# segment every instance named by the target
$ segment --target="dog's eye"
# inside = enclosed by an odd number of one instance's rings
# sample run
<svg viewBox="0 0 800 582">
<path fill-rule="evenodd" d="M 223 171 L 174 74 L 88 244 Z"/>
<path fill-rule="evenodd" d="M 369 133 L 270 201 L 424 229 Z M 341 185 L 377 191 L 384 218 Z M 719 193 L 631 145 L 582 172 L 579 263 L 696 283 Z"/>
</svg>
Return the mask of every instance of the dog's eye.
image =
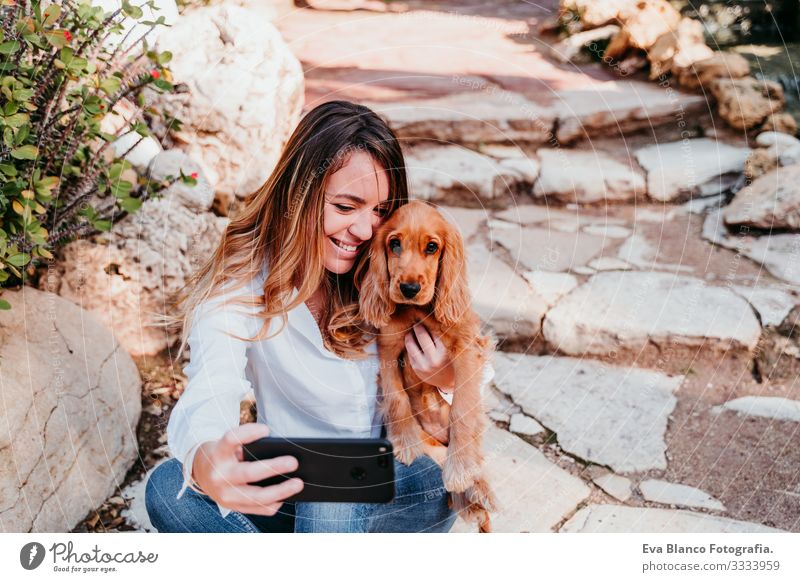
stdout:
<svg viewBox="0 0 800 582">
<path fill-rule="evenodd" d="M 439 247 L 437 243 L 433 242 L 429 242 L 427 245 L 425 250 L 426 254 L 433 254 L 437 252 Z"/>
<path fill-rule="evenodd" d="M 388 245 L 390 250 L 394 253 L 399 255 L 401 250 L 401 244 L 399 239 L 393 239 L 389 241 Z"/>
</svg>

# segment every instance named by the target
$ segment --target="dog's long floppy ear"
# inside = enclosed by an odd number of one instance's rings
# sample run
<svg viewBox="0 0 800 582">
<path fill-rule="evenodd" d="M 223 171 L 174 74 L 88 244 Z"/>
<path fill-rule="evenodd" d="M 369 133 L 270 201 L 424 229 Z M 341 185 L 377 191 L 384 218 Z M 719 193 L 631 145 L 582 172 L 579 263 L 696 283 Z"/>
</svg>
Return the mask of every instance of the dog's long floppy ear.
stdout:
<svg viewBox="0 0 800 582">
<path fill-rule="evenodd" d="M 445 233 L 444 249 L 440 261 L 436 286 L 434 312 L 437 321 L 448 327 L 456 324 L 471 307 L 471 298 L 467 278 L 465 252 L 461 235 L 455 226 L 448 224 Z"/>
<path fill-rule="evenodd" d="M 388 324 L 391 315 L 394 311 L 394 305 L 389 298 L 389 280 L 388 265 L 386 257 L 385 244 L 386 229 L 381 228 L 376 233 L 370 247 L 367 272 L 360 284 L 359 299 L 360 308 L 359 315 L 367 323 L 377 328 L 381 328 Z"/>
</svg>

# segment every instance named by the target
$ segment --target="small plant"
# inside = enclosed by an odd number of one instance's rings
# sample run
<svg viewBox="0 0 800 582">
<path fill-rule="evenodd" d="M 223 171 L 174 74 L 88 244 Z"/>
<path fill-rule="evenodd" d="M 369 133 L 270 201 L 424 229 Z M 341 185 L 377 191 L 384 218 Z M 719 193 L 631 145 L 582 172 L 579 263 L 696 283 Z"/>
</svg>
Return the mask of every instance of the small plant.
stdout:
<svg viewBox="0 0 800 582">
<path fill-rule="evenodd" d="M 144 117 L 159 115 L 146 106 L 142 89 L 149 87 L 161 92 L 173 90 L 167 65 L 172 54 L 150 50 L 144 36 L 155 27 L 164 25 L 164 17 L 144 22 L 142 9 L 124 0 L 120 9 L 108 13 L 85 0 L 42 2 L 31 0 L 0 0 L 0 231 L 0 287 L 21 283 L 26 272 L 32 274 L 36 265 L 53 257 L 52 250 L 76 238 L 110 230 L 114 222 L 137 210 L 145 199 L 155 196 L 168 183 L 153 184 L 135 173 L 124 157 L 150 133 Z M 124 138 L 132 144 L 124 151 L 115 153 L 114 144 Z M 124 21 L 139 23 L 125 32 Z M 9 308 L 8 303 L 0 298 L 0 308 Z M 143 4 L 153 8 L 152 0 Z"/>
</svg>

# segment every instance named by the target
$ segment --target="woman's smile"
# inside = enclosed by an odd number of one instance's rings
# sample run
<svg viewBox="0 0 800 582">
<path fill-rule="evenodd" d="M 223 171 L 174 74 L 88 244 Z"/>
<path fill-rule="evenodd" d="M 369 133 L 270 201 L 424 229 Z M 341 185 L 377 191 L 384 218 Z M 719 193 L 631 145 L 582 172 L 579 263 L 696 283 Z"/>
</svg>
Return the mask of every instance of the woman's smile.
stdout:
<svg viewBox="0 0 800 582">
<path fill-rule="evenodd" d="M 343 243 L 342 241 L 338 239 L 333 237 L 328 238 L 333 242 L 335 247 L 341 256 L 346 257 L 350 257 L 354 258 L 358 253 L 361 243 L 359 243 L 356 245 Z"/>
</svg>

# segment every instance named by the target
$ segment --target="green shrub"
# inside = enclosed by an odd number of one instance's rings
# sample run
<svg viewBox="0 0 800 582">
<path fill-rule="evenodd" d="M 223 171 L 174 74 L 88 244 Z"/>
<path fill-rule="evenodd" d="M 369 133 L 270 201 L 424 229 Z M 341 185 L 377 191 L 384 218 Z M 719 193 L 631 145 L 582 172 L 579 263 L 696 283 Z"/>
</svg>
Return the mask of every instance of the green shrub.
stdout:
<svg viewBox="0 0 800 582">
<path fill-rule="evenodd" d="M 53 258 L 51 251 L 75 238 L 110 230 L 114 222 L 137 210 L 145 199 L 154 196 L 167 184 L 152 184 L 134 172 L 124 157 L 132 147 L 116 156 L 112 144 L 124 136 L 137 135 L 136 145 L 150 133 L 144 117 L 160 114 L 147 108 L 142 91 L 146 87 L 171 92 L 170 74 L 166 66 L 172 56 L 167 52 L 157 52 L 149 48 L 143 34 L 164 23 L 163 16 L 154 21 L 144 21 L 141 9 L 124 1 L 121 9 L 108 13 L 84 0 L 45 2 L 26 0 L 0 0 L 0 134 L 0 287 L 21 283 L 36 265 Z M 101 122 L 106 115 L 119 116 L 113 108 L 123 99 L 133 104 L 134 114 L 112 135 L 101 130 Z M 131 18 L 143 25 L 124 34 L 122 20 Z M 0 307 L 9 308 L 8 303 L 0 299 Z"/>
</svg>

